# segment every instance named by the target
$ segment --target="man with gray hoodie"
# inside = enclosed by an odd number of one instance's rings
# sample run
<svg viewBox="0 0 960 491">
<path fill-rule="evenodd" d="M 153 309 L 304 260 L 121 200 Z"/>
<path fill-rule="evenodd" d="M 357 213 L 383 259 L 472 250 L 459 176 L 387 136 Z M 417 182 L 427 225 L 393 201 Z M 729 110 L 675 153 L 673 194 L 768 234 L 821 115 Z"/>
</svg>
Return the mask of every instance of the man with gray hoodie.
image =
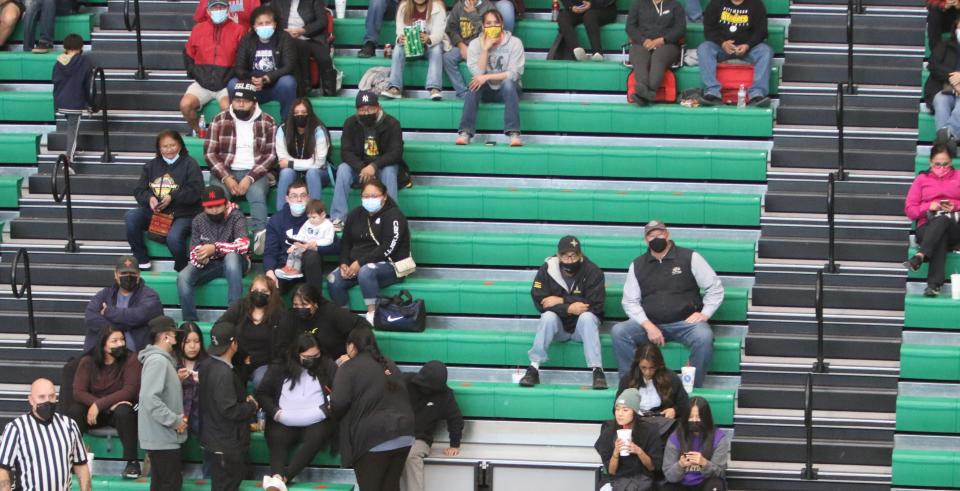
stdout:
<svg viewBox="0 0 960 491">
<path fill-rule="evenodd" d="M 445 46 L 446 51 L 443 56 L 443 64 L 444 70 L 448 77 L 458 98 L 463 99 L 468 91 L 467 85 L 459 68 L 460 62 L 468 59 L 468 45 L 483 32 L 483 25 L 482 18 L 485 13 L 496 9 L 492 0 L 458 0 L 453 6 L 447 16 L 445 30 L 450 46 Z"/>
<path fill-rule="evenodd" d="M 138 416 L 139 444 L 147 453 L 151 462 L 151 491 L 179 491 L 182 486 L 180 445 L 187 440 L 188 419 L 184 414 L 181 383 L 176 370 L 173 355 L 178 329 L 176 322 L 168 316 L 159 316 L 149 322 L 152 343 L 139 353 L 138 358 L 142 365 Z"/>
</svg>

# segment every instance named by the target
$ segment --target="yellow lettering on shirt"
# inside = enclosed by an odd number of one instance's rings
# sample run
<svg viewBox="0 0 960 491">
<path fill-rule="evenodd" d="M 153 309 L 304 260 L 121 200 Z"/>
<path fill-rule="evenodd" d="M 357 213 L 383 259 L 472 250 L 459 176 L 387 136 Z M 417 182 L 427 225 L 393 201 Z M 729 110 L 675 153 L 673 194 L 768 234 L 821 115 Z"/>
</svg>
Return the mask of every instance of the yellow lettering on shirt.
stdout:
<svg viewBox="0 0 960 491">
<path fill-rule="evenodd" d="M 736 14 L 726 10 L 724 10 L 721 14 L 720 22 L 722 23 L 736 25 L 744 25 L 749 23 L 749 16 L 746 14 Z"/>
<path fill-rule="evenodd" d="M 472 37 L 476 32 L 475 27 L 473 23 L 469 18 L 465 17 L 461 17 L 459 22 L 460 30 L 460 34 L 462 39 L 468 39 Z"/>
<path fill-rule="evenodd" d="M 376 157 L 380 154 L 378 146 L 376 141 L 374 137 L 371 136 L 366 138 L 365 145 L 365 152 L 368 157 Z"/>
</svg>

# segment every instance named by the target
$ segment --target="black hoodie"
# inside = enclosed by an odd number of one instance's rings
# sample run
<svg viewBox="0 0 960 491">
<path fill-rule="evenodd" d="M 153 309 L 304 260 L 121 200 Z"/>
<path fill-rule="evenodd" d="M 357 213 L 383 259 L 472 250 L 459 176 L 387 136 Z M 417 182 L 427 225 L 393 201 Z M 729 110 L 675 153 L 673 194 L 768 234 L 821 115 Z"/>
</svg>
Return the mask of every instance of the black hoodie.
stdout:
<svg viewBox="0 0 960 491">
<path fill-rule="evenodd" d="M 344 121 L 341 139 L 341 159 L 359 173 L 367 164 L 372 164 L 378 169 L 391 165 L 399 165 L 403 159 L 403 142 L 402 131 L 399 120 L 381 111 L 381 115 L 373 127 L 368 128 L 359 121 L 356 114 L 350 116 Z"/>
<path fill-rule="evenodd" d="M 720 45 L 727 40 L 733 40 L 736 45 L 747 44 L 752 48 L 766 39 L 768 34 L 768 23 L 766 10 L 762 0 L 745 0 L 739 5 L 734 5 L 731 0 L 711 0 L 704 12 L 703 20 L 705 39 Z"/>
<path fill-rule="evenodd" d="M 450 438 L 450 447 L 456 448 L 460 447 L 464 424 L 464 419 L 453 392 L 447 385 L 447 367 L 440 361 L 434 360 L 426 363 L 417 373 L 406 373 L 407 387 L 415 419 L 415 438 L 426 442 L 431 445 L 439 422 L 445 419 Z"/>
<path fill-rule="evenodd" d="M 92 68 L 88 57 L 80 53 L 71 56 L 66 54 L 59 55 L 52 71 L 53 95 L 55 108 L 59 110 L 82 110 L 91 105 L 89 99 Z"/>
<path fill-rule="evenodd" d="M 171 165 L 166 163 L 160 155 L 144 164 L 138 183 L 134 190 L 134 196 L 141 207 L 148 208 L 150 197 L 160 197 L 169 193 L 172 200 L 170 205 L 162 212 L 173 213 L 175 218 L 186 217 L 193 217 L 202 211 L 200 195 L 204 185 L 202 173 L 197 162 L 187 154 L 185 147 L 180 153 L 177 160 Z"/>
<path fill-rule="evenodd" d="M 281 324 L 281 331 L 292 337 L 287 342 L 292 342 L 300 333 L 312 332 L 317 340 L 320 349 L 323 354 L 332 358 L 337 359 L 346 353 L 345 349 L 347 337 L 352 330 L 359 327 L 372 328 L 364 317 L 356 315 L 347 310 L 337 306 L 323 297 L 313 316 L 307 319 L 300 319 L 293 310 L 287 314 Z"/>
<path fill-rule="evenodd" d="M 410 238 L 407 220 L 391 197 L 387 197 L 385 205 L 378 212 L 372 215 L 362 206 L 354 208 L 346 217 L 341 242 L 340 264 L 349 265 L 356 261 L 362 266 L 369 263 L 376 263 L 389 259 L 395 262 L 405 259 L 410 256 Z M 371 230 L 375 236 L 371 238 Z"/>
</svg>

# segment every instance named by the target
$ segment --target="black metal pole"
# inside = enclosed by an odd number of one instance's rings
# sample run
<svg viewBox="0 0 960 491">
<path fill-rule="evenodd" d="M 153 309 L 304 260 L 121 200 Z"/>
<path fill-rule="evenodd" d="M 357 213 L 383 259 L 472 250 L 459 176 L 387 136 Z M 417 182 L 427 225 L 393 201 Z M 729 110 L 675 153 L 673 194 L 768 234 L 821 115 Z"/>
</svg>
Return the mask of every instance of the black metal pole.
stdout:
<svg viewBox="0 0 960 491">
<path fill-rule="evenodd" d="M 134 78 L 138 80 L 143 80 L 147 79 L 147 74 L 145 70 L 143 58 L 142 38 L 141 29 L 141 19 L 139 5 L 139 0 L 134 0 L 134 13 L 135 17 L 134 21 L 136 33 L 136 42 L 137 50 L 138 68 Z"/>
<path fill-rule="evenodd" d="M 105 73 L 103 67 L 97 67 L 94 74 L 95 78 L 94 83 L 99 79 L 100 95 L 100 99 L 99 108 L 101 112 L 101 117 L 102 133 L 104 144 L 104 150 L 101 157 L 101 162 L 106 163 L 113 162 L 113 157 L 110 146 L 108 114 L 108 102 Z"/>
<path fill-rule="evenodd" d="M 827 190 L 827 211 L 828 233 L 828 252 L 827 250 L 828 261 L 823 270 L 828 273 L 837 273 L 840 267 L 836 264 L 835 253 L 835 202 L 835 175 L 832 173 L 828 175 Z"/>
<path fill-rule="evenodd" d="M 815 299 L 815 315 L 817 326 L 817 359 L 813 366 L 813 372 L 818 373 L 826 373 L 829 368 L 829 364 L 824 361 L 824 289 L 824 284 L 823 271 L 821 270 L 816 272 Z"/>
<path fill-rule="evenodd" d="M 28 339 L 26 344 L 28 348 L 41 348 L 41 341 L 38 339 L 35 322 L 34 309 L 32 293 L 32 284 L 28 251 L 24 248 L 20 248 L 17 252 L 11 268 L 11 286 L 13 295 L 19 299 L 26 293 L 27 299 L 28 323 Z M 22 288 L 17 289 L 17 271 L 21 260 L 23 261 L 25 278 L 23 283 Z"/>
<path fill-rule="evenodd" d="M 72 207 L 72 200 L 69 171 L 69 163 L 65 154 L 61 154 L 56 162 L 51 180 L 52 189 L 54 200 L 58 203 L 62 203 L 66 198 L 67 225 L 67 243 L 65 249 L 66 252 L 77 252 L 79 249 L 75 240 Z M 64 180 L 64 193 L 58 192 L 58 176 L 62 173 Z"/>
<path fill-rule="evenodd" d="M 813 375 L 808 372 L 805 387 L 805 398 L 804 421 L 806 432 L 805 465 L 801 473 L 801 479 L 806 480 L 816 480 L 818 477 L 818 470 L 813 467 L 813 421 L 812 417 L 813 405 Z"/>
<path fill-rule="evenodd" d="M 854 62 L 853 55 L 854 33 L 854 16 L 855 8 L 854 0 L 848 0 L 847 25 L 847 30 L 846 34 L 847 40 L 847 89 L 849 94 L 855 94 L 856 90 L 854 78 Z"/>
<path fill-rule="evenodd" d="M 838 133 L 837 139 L 838 149 L 838 162 L 837 179 L 842 181 L 846 179 L 847 175 L 845 168 L 845 139 L 844 102 L 843 83 L 837 83 L 837 90 L 836 113 L 836 122 Z"/>
</svg>

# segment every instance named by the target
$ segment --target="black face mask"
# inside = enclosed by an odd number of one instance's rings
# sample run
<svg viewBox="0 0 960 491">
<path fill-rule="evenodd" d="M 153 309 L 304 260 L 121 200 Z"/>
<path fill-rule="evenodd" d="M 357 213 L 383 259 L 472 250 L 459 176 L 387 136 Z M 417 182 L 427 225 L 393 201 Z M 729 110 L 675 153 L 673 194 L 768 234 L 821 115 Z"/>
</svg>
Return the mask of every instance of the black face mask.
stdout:
<svg viewBox="0 0 960 491">
<path fill-rule="evenodd" d="M 121 289 L 128 291 L 134 290 L 137 286 L 139 281 L 139 277 L 126 275 L 124 276 L 120 276 L 118 283 Z"/>
<path fill-rule="evenodd" d="M 312 317 L 312 313 L 310 308 L 294 308 L 293 310 L 295 314 L 299 319 L 303 320 L 307 320 Z"/>
<path fill-rule="evenodd" d="M 560 262 L 560 269 L 565 273 L 569 275 L 573 275 L 577 273 L 581 269 L 582 265 L 582 260 L 578 260 L 577 262 L 572 263 L 568 263 Z"/>
<path fill-rule="evenodd" d="M 233 111 L 234 115 L 239 119 L 243 121 L 249 120 L 252 115 L 253 111 L 251 110 L 239 110 L 234 108 Z"/>
<path fill-rule="evenodd" d="M 702 422 L 689 422 L 688 424 L 688 428 L 691 434 L 701 434 L 703 431 L 703 426 Z"/>
<path fill-rule="evenodd" d="M 256 307 L 260 308 L 264 307 L 268 304 L 270 295 L 266 293 L 259 291 L 254 291 L 250 293 L 250 297 L 252 304 Z"/>
<path fill-rule="evenodd" d="M 110 353 L 115 359 L 119 361 L 124 359 L 127 354 L 127 350 L 125 346 L 121 347 L 115 347 L 110 349 Z"/>
<path fill-rule="evenodd" d="M 650 250 L 656 253 L 660 253 L 667 249 L 668 241 L 664 238 L 657 237 L 651 240 L 648 245 Z"/>
<path fill-rule="evenodd" d="M 306 115 L 295 115 L 294 117 L 294 121 L 295 125 L 299 128 L 305 128 L 309 122 L 308 118 L 310 118 Z"/>
<path fill-rule="evenodd" d="M 319 366 L 320 362 L 320 357 L 312 357 L 310 358 L 301 358 L 300 363 L 303 368 L 307 370 L 314 370 Z"/>
<path fill-rule="evenodd" d="M 211 214 L 207 214 L 208 218 L 214 223 L 218 223 L 218 224 L 223 222 L 225 218 L 225 212 L 219 212 L 221 213 Z"/>
<path fill-rule="evenodd" d="M 35 411 L 38 418 L 43 422 L 50 422 L 53 418 L 56 411 L 56 402 L 52 402 L 48 401 L 43 403 L 37 404 Z"/>
<path fill-rule="evenodd" d="M 373 127 L 377 123 L 378 117 L 378 113 L 373 113 L 375 114 L 370 114 L 358 115 L 358 119 L 360 123 L 367 127 Z"/>
</svg>

